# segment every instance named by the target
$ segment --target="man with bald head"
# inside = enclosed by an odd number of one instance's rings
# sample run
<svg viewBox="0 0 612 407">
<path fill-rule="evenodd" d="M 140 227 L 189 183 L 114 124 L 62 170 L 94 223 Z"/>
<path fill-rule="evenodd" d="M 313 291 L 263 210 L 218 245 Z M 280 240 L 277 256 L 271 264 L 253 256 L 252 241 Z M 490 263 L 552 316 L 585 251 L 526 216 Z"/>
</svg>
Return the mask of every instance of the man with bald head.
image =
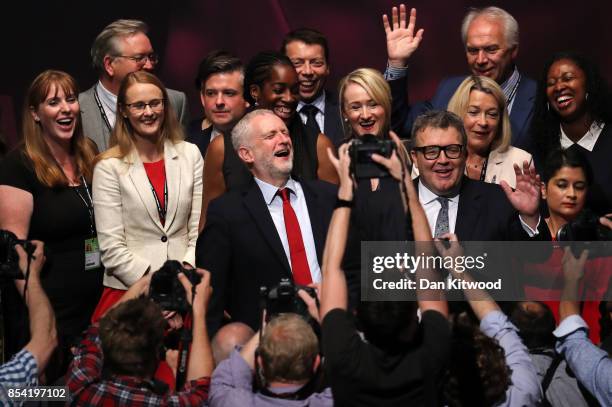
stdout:
<svg viewBox="0 0 612 407">
<path fill-rule="evenodd" d="M 512 145 L 529 151 L 531 146 L 529 131 L 536 91 L 536 82 L 520 73 L 516 65 L 519 47 L 519 28 L 516 19 L 506 11 L 497 7 L 471 8 L 462 20 L 461 32 L 466 58 L 471 75 L 486 76 L 496 81 L 504 92 L 509 110 L 512 129 Z M 449 101 L 465 76 L 445 78 L 439 85 L 434 97 L 429 101 L 409 105 L 407 93 L 407 67 L 409 58 L 418 47 L 423 36 L 423 31 L 419 30 L 414 34 L 416 22 L 416 10 L 412 9 L 408 19 L 405 5 L 400 5 L 399 10 L 393 7 L 391 24 L 385 14 L 384 18 L 387 41 L 388 65 L 385 75 L 392 89 L 393 101 L 392 125 L 397 132 L 407 138 L 411 133 L 413 123 L 417 116 L 430 109 L 446 109 Z"/>
<path fill-rule="evenodd" d="M 129 73 L 141 70 L 152 72 L 159 61 L 147 35 L 148 27 L 144 22 L 137 20 L 129 20 L 122 19 L 113 22 L 105 27 L 95 39 L 91 49 L 92 66 L 98 71 L 99 79 L 97 83 L 89 89 L 79 95 L 82 122 L 85 136 L 91 138 L 97 145 L 100 152 L 105 151 L 109 146 L 109 137 L 115 124 L 117 105 L 117 95 L 122 81 Z M 173 108 L 180 122 L 186 127 L 189 123 L 187 102 L 185 94 L 171 89 L 167 89 L 170 104 Z"/>
</svg>

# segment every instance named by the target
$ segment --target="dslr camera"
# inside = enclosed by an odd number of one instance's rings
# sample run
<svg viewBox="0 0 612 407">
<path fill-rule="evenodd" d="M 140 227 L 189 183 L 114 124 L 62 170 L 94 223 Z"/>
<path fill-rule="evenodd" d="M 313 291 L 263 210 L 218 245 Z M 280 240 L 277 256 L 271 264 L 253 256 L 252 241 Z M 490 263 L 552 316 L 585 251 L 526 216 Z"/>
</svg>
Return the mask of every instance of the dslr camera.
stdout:
<svg viewBox="0 0 612 407">
<path fill-rule="evenodd" d="M 303 300 L 298 296 L 298 290 L 302 289 L 312 297 L 314 298 L 318 305 L 318 301 L 315 289 L 311 287 L 295 285 L 289 278 L 283 278 L 277 286 L 270 288 L 262 286 L 260 289 L 260 295 L 266 311 L 266 321 L 268 321 L 278 314 L 285 313 L 294 313 L 303 316 L 308 320 L 312 318 L 309 313 L 307 306 Z"/>
<path fill-rule="evenodd" d="M 24 275 L 19 267 L 19 258 L 15 246 L 18 244 L 22 245 L 29 257 L 31 257 L 35 249 L 35 247 L 30 241 L 17 239 L 15 234 L 6 230 L 0 230 L 0 280 L 20 279 L 24 279 Z"/>
<path fill-rule="evenodd" d="M 178 273 L 183 273 L 194 286 L 200 283 L 202 277 L 193 269 L 187 269 L 183 268 L 180 262 L 173 260 L 167 260 L 161 268 L 152 275 L 149 292 L 149 297 L 165 311 L 175 311 L 183 313 L 189 311 L 191 308 L 186 298 L 185 290 L 178 278 Z"/>
<path fill-rule="evenodd" d="M 589 258 L 599 257 L 612 256 L 612 252 L 610 244 L 598 243 L 593 242 L 612 241 L 612 231 L 600 223 L 600 216 L 585 208 L 573 221 L 564 224 L 558 231 L 556 237 L 559 242 L 571 242 L 571 248 L 575 257 L 579 256 L 584 249 L 589 249 Z"/>
<path fill-rule="evenodd" d="M 377 154 L 389 158 L 396 147 L 394 142 L 389 139 L 384 139 L 371 134 L 367 134 L 354 139 L 349 147 L 349 153 L 351 160 L 351 171 L 356 179 L 365 179 L 386 177 L 390 175 L 388 171 L 384 166 L 372 161 L 372 154 Z"/>
</svg>

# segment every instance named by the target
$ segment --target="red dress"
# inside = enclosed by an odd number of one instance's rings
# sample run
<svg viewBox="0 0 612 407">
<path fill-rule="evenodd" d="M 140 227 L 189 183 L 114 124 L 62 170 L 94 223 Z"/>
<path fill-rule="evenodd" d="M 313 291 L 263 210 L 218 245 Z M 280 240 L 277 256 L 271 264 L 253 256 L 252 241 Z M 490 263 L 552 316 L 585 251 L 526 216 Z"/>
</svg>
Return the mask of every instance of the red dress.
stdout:
<svg viewBox="0 0 612 407">
<path fill-rule="evenodd" d="M 556 321 L 559 325 L 559 303 L 564 282 L 562 266 L 563 248 L 556 246 L 548 260 L 544 263 L 538 264 L 526 264 L 524 268 L 525 283 L 524 288 L 526 300 L 535 301 L 540 301 L 548 305 L 552 311 Z M 587 323 L 589 327 L 589 337 L 595 344 L 600 343 L 599 302 L 605 295 L 612 270 L 612 257 L 598 257 L 586 260 L 583 280 L 579 289 L 579 297 L 589 299 L 581 302 L 581 316 Z"/>
</svg>

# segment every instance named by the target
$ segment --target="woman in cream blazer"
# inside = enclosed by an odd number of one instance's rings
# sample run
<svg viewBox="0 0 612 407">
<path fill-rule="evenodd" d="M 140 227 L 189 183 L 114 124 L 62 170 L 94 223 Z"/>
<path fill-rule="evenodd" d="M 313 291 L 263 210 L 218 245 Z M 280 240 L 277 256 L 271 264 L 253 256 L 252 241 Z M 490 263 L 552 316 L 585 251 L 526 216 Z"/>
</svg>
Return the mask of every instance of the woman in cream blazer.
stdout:
<svg viewBox="0 0 612 407">
<path fill-rule="evenodd" d="M 524 160 L 532 164 L 532 156 L 528 152 L 510 145 L 511 139 L 511 129 L 505 95 L 497 83 L 488 77 L 478 76 L 469 76 L 462 82 L 449 102 L 448 110 L 458 115 L 463 121 L 467 136 L 467 147 L 466 174 L 469 178 L 497 184 L 505 180 L 513 189 L 516 185 L 516 178 L 514 170 L 514 163 L 522 168 Z"/>
<path fill-rule="evenodd" d="M 135 282 L 148 272 L 155 272 L 168 260 L 176 260 L 195 265 L 195 246 L 198 235 L 198 225 L 201 212 L 203 160 L 199 151 L 195 145 L 182 141 L 182 130 L 168 101 L 166 89 L 155 75 L 142 71 L 129 74 L 123 81 L 118 96 L 118 108 L 117 121 L 111 137 L 111 148 L 97 158 L 93 179 L 93 201 L 102 261 L 105 267 L 104 285 L 105 291 L 95 314 L 101 313 Z"/>
</svg>

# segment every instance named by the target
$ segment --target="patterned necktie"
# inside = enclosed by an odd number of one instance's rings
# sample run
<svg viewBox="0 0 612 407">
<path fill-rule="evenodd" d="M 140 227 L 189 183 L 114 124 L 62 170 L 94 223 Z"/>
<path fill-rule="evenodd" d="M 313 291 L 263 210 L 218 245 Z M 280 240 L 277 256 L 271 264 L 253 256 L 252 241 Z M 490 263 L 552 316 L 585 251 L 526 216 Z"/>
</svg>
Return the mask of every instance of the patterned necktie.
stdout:
<svg viewBox="0 0 612 407">
<path fill-rule="evenodd" d="M 316 114 L 320 111 L 317 107 L 313 105 L 304 105 L 300 111 L 302 113 L 306 115 L 307 119 L 305 125 L 306 131 L 308 136 L 312 138 L 312 137 L 316 138 L 322 132 L 316 120 Z"/>
<path fill-rule="evenodd" d="M 434 238 L 440 236 L 444 234 L 449 233 L 449 215 L 448 211 L 449 203 L 449 199 L 445 197 L 438 197 L 437 200 L 441 204 L 441 208 L 438 214 L 436 221 L 434 234 Z"/>
<path fill-rule="evenodd" d="M 278 189 L 278 195 L 281 196 L 283 203 L 283 213 L 290 254 L 291 267 L 295 283 L 299 285 L 307 285 L 312 283 L 312 279 L 309 267 L 300 227 L 296 214 L 290 203 L 289 196 L 290 191 L 288 188 Z"/>
</svg>

